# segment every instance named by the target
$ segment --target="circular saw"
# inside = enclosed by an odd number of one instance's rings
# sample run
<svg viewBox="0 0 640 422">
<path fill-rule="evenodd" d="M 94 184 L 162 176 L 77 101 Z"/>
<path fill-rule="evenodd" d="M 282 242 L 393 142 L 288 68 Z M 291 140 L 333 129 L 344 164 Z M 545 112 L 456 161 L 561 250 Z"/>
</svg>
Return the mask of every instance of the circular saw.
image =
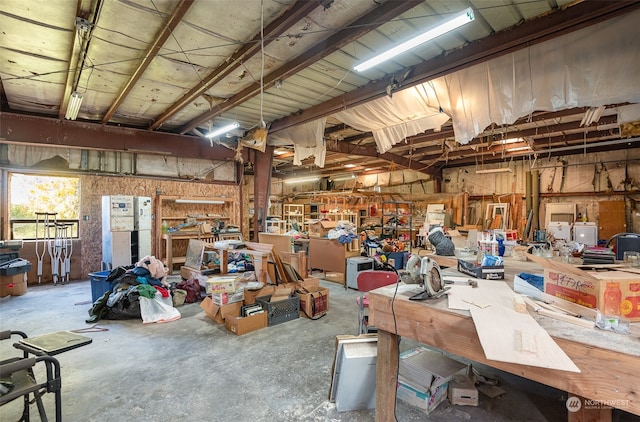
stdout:
<svg viewBox="0 0 640 422">
<path fill-rule="evenodd" d="M 403 281 L 409 284 L 419 284 L 423 286 L 424 291 L 410 298 L 413 300 L 420 300 L 441 297 L 449 288 L 444 288 L 443 285 L 441 270 L 437 262 L 427 256 L 421 258 L 417 255 L 413 255 L 407 260 L 406 271 L 408 275 Z"/>
</svg>

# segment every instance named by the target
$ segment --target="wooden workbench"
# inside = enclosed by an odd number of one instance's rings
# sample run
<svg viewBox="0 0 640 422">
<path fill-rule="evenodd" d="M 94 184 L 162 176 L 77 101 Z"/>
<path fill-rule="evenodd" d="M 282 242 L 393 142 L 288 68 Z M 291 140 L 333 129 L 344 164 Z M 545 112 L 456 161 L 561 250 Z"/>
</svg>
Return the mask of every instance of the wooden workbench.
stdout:
<svg viewBox="0 0 640 422">
<path fill-rule="evenodd" d="M 171 275 L 174 271 L 174 265 L 179 264 L 184 264 L 186 260 L 186 252 L 189 239 L 196 239 L 208 242 L 214 242 L 213 235 L 204 235 L 197 231 L 179 231 L 175 232 L 162 234 L 161 238 L 164 244 L 164 248 L 159 248 L 160 252 L 164 249 L 164 253 L 160 258 L 167 267 Z M 174 241 L 179 241 L 185 244 L 180 249 L 184 252 L 177 256 L 174 254 Z"/>
<path fill-rule="evenodd" d="M 452 354 L 566 391 L 574 395 L 593 400 L 605 401 L 626 412 L 640 415 L 640 400 L 637 395 L 640 390 L 640 338 L 633 336 L 587 328 L 540 316 L 534 316 L 539 323 L 582 371 L 577 373 L 496 361 L 486 359 L 473 321 L 468 311 L 448 310 L 446 299 L 420 302 L 411 301 L 407 298 L 421 289 L 416 285 L 405 285 L 401 283 L 396 293 L 395 285 L 381 288 L 370 292 L 370 323 L 378 328 L 378 347 L 376 397 L 376 421 L 393 421 L 399 352 L 398 339 L 405 337 Z M 513 282 L 513 275 L 521 272 L 542 273 L 542 268 L 531 262 L 507 262 L 505 266 L 505 282 Z M 611 420 L 611 409 L 592 410 L 598 412 L 594 420 L 604 421 Z M 578 413 L 569 412 L 569 420 L 582 420 Z"/>
</svg>

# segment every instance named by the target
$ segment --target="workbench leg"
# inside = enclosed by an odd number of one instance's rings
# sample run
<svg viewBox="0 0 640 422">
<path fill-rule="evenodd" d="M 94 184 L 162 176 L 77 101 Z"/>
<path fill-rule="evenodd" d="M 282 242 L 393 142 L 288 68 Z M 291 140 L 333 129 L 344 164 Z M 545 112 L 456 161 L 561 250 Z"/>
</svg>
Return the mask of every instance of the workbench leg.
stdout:
<svg viewBox="0 0 640 422">
<path fill-rule="evenodd" d="M 612 422 L 612 409 L 609 407 L 599 405 L 585 398 L 573 395 L 570 395 L 567 403 L 568 413 L 568 422 Z"/>
<path fill-rule="evenodd" d="M 396 390 L 397 388 L 397 374 L 399 355 L 399 336 L 382 330 L 378 329 L 377 353 L 376 366 L 376 399 L 375 418 L 376 422 L 386 422 L 395 421 Z"/>
</svg>

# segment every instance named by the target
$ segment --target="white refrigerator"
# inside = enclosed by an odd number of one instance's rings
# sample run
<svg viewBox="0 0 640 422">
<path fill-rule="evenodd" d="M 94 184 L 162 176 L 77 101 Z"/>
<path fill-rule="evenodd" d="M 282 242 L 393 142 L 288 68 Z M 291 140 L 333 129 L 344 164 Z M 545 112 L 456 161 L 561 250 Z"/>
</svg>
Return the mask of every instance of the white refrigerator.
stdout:
<svg viewBox="0 0 640 422">
<path fill-rule="evenodd" d="M 127 266 L 132 264 L 131 238 L 131 234 L 134 230 L 134 201 L 133 196 L 115 195 L 102 197 L 102 270 L 110 270 L 119 266 Z"/>
<path fill-rule="evenodd" d="M 150 197 L 134 197 L 134 230 L 132 233 L 132 261 L 136 262 L 146 256 L 151 255 L 151 243 L 152 211 L 152 203 Z"/>
</svg>

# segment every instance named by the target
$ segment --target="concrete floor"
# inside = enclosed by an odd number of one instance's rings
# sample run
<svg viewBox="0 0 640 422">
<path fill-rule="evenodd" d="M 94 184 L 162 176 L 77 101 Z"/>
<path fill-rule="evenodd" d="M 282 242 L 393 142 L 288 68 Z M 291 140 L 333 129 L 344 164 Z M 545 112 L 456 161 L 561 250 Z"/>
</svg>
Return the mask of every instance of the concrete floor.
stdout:
<svg viewBox="0 0 640 422">
<path fill-rule="evenodd" d="M 198 304 L 187 304 L 178 308 L 182 315 L 180 320 L 162 324 L 142 324 L 141 320 L 112 321 L 103 319 L 98 325 L 107 331 L 85 333 L 94 341 L 89 345 L 57 355 L 62 367 L 63 420 L 68 421 L 257 421 L 374 421 L 375 409 L 339 413 L 328 399 L 336 335 L 357 333 L 356 291 L 344 289 L 341 285 L 322 280 L 321 285 L 329 288 L 330 310 L 326 316 L 315 321 L 301 318 L 238 337 L 207 317 Z M 477 366 L 481 373 L 498 379 L 506 394 L 493 400 L 481 394 L 479 407 L 454 406 L 445 401 L 427 418 L 434 421 L 566 421 L 565 393 L 491 368 Z M 74 281 L 66 285 L 29 286 L 26 296 L 0 298 L 0 329 L 21 330 L 32 336 L 60 330 L 76 330 L 91 327 L 86 321 L 91 300 L 90 281 Z M 415 421 L 427 419 L 424 413 L 398 401 L 396 411 L 397 421 Z M 0 421 L 19 420 L 21 401 L 17 400 L 0 408 Z M 1 357 L 15 353 L 8 341 L 0 342 Z M 411 349 L 418 344 L 405 339 L 401 341 L 401 350 Z M 47 396 L 46 405 L 53 420 L 53 402 Z M 624 416 L 616 415 L 616 421 L 628 420 Z M 34 420 L 38 420 L 37 409 L 33 406 Z"/>
</svg>

